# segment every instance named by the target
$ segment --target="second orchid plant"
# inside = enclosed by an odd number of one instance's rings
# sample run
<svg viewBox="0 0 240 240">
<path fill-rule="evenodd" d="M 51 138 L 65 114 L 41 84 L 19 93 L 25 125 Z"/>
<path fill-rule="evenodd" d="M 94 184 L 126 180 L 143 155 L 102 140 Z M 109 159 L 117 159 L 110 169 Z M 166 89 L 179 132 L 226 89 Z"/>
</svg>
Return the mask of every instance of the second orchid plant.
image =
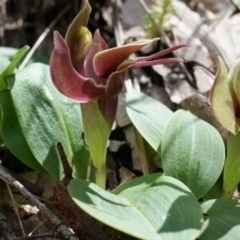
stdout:
<svg viewBox="0 0 240 240">
<path fill-rule="evenodd" d="M 91 12 L 91 8 L 87 0 L 83 0 L 80 11 L 68 28 L 65 39 L 57 32 L 54 33 L 54 41 L 55 47 L 51 56 L 50 63 L 50 69 L 53 82 L 56 88 L 64 95 L 76 101 L 80 102 L 84 129 L 84 134 L 91 156 L 95 174 L 95 182 L 103 188 L 105 188 L 106 176 L 106 167 L 105 163 L 107 143 L 116 114 L 118 101 L 118 94 L 122 91 L 124 82 L 125 75 L 129 69 L 155 65 L 182 62 L 184 60 L 177 58 L 171 58 L 159 59 L 163 56 L 187 45 L 179 45 L 156 53 L 146 57 L 141 57 L 134 59 L 126 59 L 133 53 L 149 44 L 159 40 L 158 38 L 151 40 L 142 40 L 130 43 L 120 47 L 108 49 L 107 45 L 97 29 L 93 36 L 86 26 Z"/>
<path fill-rule="evenodd" d="M 240 59 L 237 59 L 229 71 L 223 59 L 219 57 L 219 65 L 218 70 L 215 76 L 210 73 L 206 70 L 204 70 L 214 81 L 210 94 L 209 99 L 212 106 L 213 112 L 216 118 L 221 125 L 228 131 L 230 136 L 227 142 L 227 156 L 223 174 L 223 186 L 222 197 L 227 198 L 231 198 L 240 180 L 239 174 L 240 160 L 240 153 L 239 149 L 240 139 L 240 135 L 239 131 L 240 127 L 240 91 L 239 93 L 240 85 Z"/>
</svg>

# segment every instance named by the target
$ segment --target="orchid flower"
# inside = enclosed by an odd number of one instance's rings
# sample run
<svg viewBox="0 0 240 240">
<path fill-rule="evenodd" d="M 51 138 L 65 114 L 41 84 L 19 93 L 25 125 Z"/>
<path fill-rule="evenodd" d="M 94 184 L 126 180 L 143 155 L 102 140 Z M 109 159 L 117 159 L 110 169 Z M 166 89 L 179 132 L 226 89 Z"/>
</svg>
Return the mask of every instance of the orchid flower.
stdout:
<svg viewBox="0 0 240 240">
<path fill-rule="evenodd" d="M 107 141 L 116 115 L 118 99 L 118 95 L 121 91 L 123 87 L 125 75 L 129 69 L 155 65 L 182 62 L 184 60 L 177 58 L 173 58 L 159 59 L 163 56 L 187 45 L 179 45 L 159 52 L 146 57 L 142 57 L 126 60 L 128 56 L 149 44 L 159 40 L 158 38 L 147 40 L 136 41 L 120 47 L 108 49 L 106 43 L 97 29 L 92 38 L 92 35 L 86 26 L 87 25 L 91 8 L 87 0 L 82 0 L 81 8 L 79 13 L 70 25 L 68 29 L 64 40 L 58 32 L 54 32 L 54 43 L 55 47 L 52 53 L 50 61 L 50 70 L 53 82 L 57 89 L 66 96 L 81 103 L 81 107 L 85 137 L 88 144 L 94 167 L 103 175 L 105 171 L 105 160 Z M 100 185 L 104 185 L 104 179 L 100 180 L 96 179 L 97 183 L 101 181 Z"/>
<path fill-rule="evenodd" d="M 234 134 L 238 133 L 240 129 L 240 59 L 236 60 L 229 72 L 223 60 L 219 57 L 219 65 L 216 77 L 213 76 L 215 79 L 213 86 L 210 92 L 209 100 L 212 105 L 213 111 L 216 118 L 223 127 L 229 131 Z"/>
</svg>

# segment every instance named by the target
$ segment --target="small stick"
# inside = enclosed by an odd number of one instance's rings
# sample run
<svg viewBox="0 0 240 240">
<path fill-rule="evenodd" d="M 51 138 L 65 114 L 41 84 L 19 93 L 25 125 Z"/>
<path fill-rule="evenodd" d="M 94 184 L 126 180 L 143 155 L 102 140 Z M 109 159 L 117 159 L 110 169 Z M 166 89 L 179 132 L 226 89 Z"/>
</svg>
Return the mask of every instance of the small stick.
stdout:
<svg viewBox="0 0 240 240">
<path fill-rule="evenodd" d="M 15 240 L 23 240 L 38 239 L 43 239 L 47 237 L 58 237 L 52 232 L 47 232 L 49 233 L 44 233 L 36 235 L 28 236 L 19 237 L 14 239 Z"/>
<path fill-rule="evenodd" d="M 75 240 L 79 239 L 75 236 L 73 236 L 73 234 L 48 208 L 36 197 L 29 192 L 20 182 L 15 179 L 0 165 L 0 178 L 4 181 L 18 190 L 23 196 L 34 204 L 45 216 L 47 218 L 52 222 L 58 232 L 61 239 L 66 240 Z"/>
<path fill-rule="evenodd" d="M 15 212 L 17 216 L 18 220 L 22 233 L 24 236 L 26 235 L 21 219 L 18 211 L 17 206 L 15 201 L 11 190 L 8 183 L 6 183 L 9 194 L 13 203 Z"/>
<path fill-rule="evenodd" d="M 33 233 L 39 228 L 43 225 L 49 220 L 47 219 L 45 220 L 33 229 L 28 235 L 29 236 L 33 236 Z M 35 235 L 34 234 L 34 236 L 35 236 Z"/>
</svg>

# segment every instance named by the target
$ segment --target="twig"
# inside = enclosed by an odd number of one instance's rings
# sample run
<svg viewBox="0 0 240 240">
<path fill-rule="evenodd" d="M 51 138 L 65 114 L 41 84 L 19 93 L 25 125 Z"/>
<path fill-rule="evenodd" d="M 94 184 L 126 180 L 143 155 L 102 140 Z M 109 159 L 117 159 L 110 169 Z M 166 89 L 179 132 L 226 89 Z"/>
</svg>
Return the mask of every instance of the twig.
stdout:
<svg viewBox="0 0 240 240">
<path fill-rule="evenodd" d="M 41 35 L 40 35 L 38 39 L 29 52 L 21 64 L 19 68 L 19 70 L 23 69 L 24 67 L 30 59 L 36 50 L 40 45 L 42 42 L 46 37 L 50 31 L 55 25 L 63 16 L 69 9 L 70 11 L 71 5 L 72 7 L 72 2 L 70 2 L 56 17 L 48 26 Z"/>
<path fill-rule="evenodd" d="M 33 236 L 33 233 L 39 228 L 43 225 L 49 220 L 47 219 L 45 220 L 33 229 L 28 235 L 29 236 Z"/>
<path fill-rule="evenodd" d="M 23 178 L 20 176 L 19 176 L 11 171 L 2 166 L 5 170 L 6 171 L 14 178 L 22 184 L 23 184 L 25 188 L 31 192 L 33 194 L 37 196 L 41 196 L 43 192 L 42 188 L 40 188 L 33 183 L 29 181 L 28 180 Z"/>
<path fill-rule="evenodd" d="M 158 33 L 162 40 L 168 47 L 172 47 L 172 46 L 171 42 L 166 34 L 161 29 L 156 22 L 150 13 L 149 9 L 144 0 L 139 0 L 140 3 L 142 7 L 146 13 L 149 17 L 153 24 L 156 28 L 158 32 Z M 185 75 L 186 76 L 189 83 L 192 87 L 197 88 L 196 82 L 183 63 L 179 63 L 180 66 Z M 176 56 L 178 55 L 175 53 L 171 53 Z"/>
<path fill-rule="evenodd" d="M 49 233 L 44 233 L 36 235 L 28 236 L 19 237 L 14 239 L 15 240 L 26 240 L 35 239 L 39 239 L 37 238 L 43 239 L 47 237 L 58 237 L 53 233 L 55 232 L 47 232 Z"/>
<path fill-rule="evenodd" d="M 23 196 L 34 204 L 45 216 L 47 218 L 52 222 L 55 227 L 61 238 L 61 239 L 68 240 L 77 240 L 78 238 L 74 236 L 72 232 L 51 212 L 42 202 L 28 191 L 22 184 L 15 179 L 0 165 L 0 178 L 4 181 L 18 190 Z"/>
<path fill-rule="evenodd" d="M 13 203 L 15 212 L 17 216 L 18 220 L 22 233 L 24 236 L 26 235 L 25 232 L 20 216 L 18 211 L 17 206 L 15 201 L 11 190 L 8 183 L 6 183 L 9 194 Z"/>
</svg>

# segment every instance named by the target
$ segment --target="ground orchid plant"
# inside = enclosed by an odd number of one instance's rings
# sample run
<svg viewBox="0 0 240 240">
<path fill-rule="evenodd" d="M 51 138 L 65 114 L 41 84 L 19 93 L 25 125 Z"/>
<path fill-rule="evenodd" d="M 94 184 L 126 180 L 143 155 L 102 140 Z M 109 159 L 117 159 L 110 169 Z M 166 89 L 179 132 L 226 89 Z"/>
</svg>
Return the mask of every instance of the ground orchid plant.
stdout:
<svg viewBox="0 0 240 240">
<path fill-rule="evenodd" d="M 228 130 L 231 134 L 227 144 L 227 157 L 225 166 L 224 170 L 223 183 L 223 191 L 222 195 L 226 198 L 231 198 L 240 180 L 239 174 L 240 158 L 239 143 L 240 145 L 240 136 L 239 132 L 240 128 L 240 66 L 240 59 L 236 60 L 229 72 L 223 59 L 219 57 L 219 67 L 216 76 L 212 75 L 208 72 L 208 73 L 214 81 L 214 83 L 210 93 L 209 99 L 213 109 L 214 114 L 216 118 L 223 127 Z"/>
<path fill-rule="evenodd" d="M 118 239 L 119 231 L 140 239 L 152 240 L 235 239 L 239 239 L 240 223 L 240 201 L 230 199 L 239 181 L 240 158 L 239 109 L 239 75 L 240 63 L 238 59 L 229 72 L 221 58 L 216 76 L 204 70 L 210 76 L 215 80 L 210 96 L 210 100 L 216 118 L 232 135 L 225 146 L 222 137 L 214 127 L 187 111 L 181 110 L 174 112 L 158 101 L 140 92 L 131 91 L 126 93 L 126 111 L 135 128 L 144 169 L 153 158 L 148 149 L 158 156 L 156 165 L 162 169 L 154 174 L 150 167 L 142 176 L 123 183 L 111 192 L 105 190 L 106 176 L 106 157 L 107 143 L 116 115 L 119 94 L 123 89 L 125 75 L 129 69 L 163 64 L 184 62 L 178 58 L 162 58 L 167 54 L 187 46 L 180 45 L 155 53 L 149 56 L 132 59 L 128 56 L 145 46 L 159 40 L 158 38 L 150 40 L 141 40 L 118 47 L 109 49 L 98 30 L 92 35 L 88 29 L 87 25 L 91 8 L 87 0 L 82 0 L 79 13 L 70 25 L 64 39 L 58 32 L 54 32 L 54 47 L 50 60 L 50 64 L 35 62 L 28 65 L 21 70 L 17 69 L 18 63 L 30 47 L 25 47 L 16 52 L 12 60 L 0 55 L 0 132 L 2 140 L 10 151 L 25 164 L 34 170 L 48 174 L 55 180 L 55 199 L 59 200 L 57 207 L 69 220 L 75 233 L 81 239 Z M 89 154 L 92 162 L 90 178 L 88 174 L 89 164 Z M 103 226 L 99 221 L 111 227 L 115 233 Z M 70 174 L 65 170 L 69 163 Z M 107 231 L 109 234 L 102 235 L 100 231 Z M 64 190 L 64 194 L 59 194 L 58 189 Z M 65 152 L 60 152 L 61 143 Z"/>
<path fill-rule="evenodd" d="M 126 60 L 128 56 L 150 43 L 157 41 L 159 39 L 147 40 L 142 40 L 130 43 L 120 47 L 108 49 L 107 45 L 98 30 L 94 33 L 93 40 L 91 33 L 86 26 L 87 25 L 91 8 L 87 0 L 83 0 L 80 11 L 69 27 L 64 40 L 58 32 L 54 32 L 54 41 L 55 47 L 52 54 L 50 62 L 50 68 L 51 74 L 54 84 L 58 90 L 66 96 L 81 103 L 81 109 L 85 136 L 92 159 L 95 170 L 96 183 L 101 187 L 105 188 L 106 177 L 105 166 L 106 151 L 108 138 L 116 115 L 118 99 L 118 94 L 122 91 L 123 87 L 125 74 L 129 69 L 169 63 L 183 62 L 183 60 L 178 58 L 172 58 L 158 59 L 161 57 L 187 45 L 179 45 L 146 57 Z"/>
</svg>

